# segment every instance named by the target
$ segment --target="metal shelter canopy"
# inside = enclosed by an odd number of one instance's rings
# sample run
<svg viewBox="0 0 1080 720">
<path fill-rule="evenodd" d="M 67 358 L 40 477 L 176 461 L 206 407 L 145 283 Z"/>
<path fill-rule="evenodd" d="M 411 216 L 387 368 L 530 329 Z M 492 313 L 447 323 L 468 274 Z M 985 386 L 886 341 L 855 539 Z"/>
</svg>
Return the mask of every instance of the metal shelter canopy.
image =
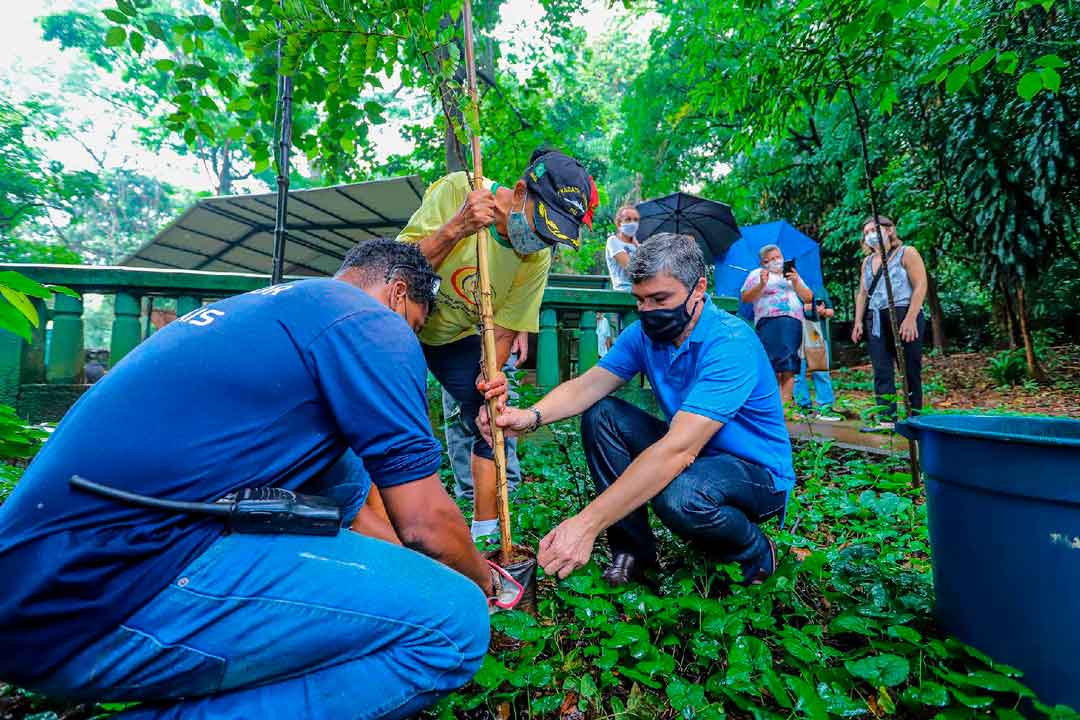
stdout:
<svg viewBox="0 0 1080 720">
<path fill-rule="evenodd" d="M 386 236 L 393 237 L 404 227 L 422 200 L 424 186 L 418 175 L 289 192 L 284 273 L 295 275 L 332 275 L 339 267 L 346 253 L 360 241 Z M 270 273 L 273 253 L 276 193 L 202 198 L 178 219 L 163 229 L 148 243 L 122 262 L 125 266 L 228 272 Z"/>
</svg>

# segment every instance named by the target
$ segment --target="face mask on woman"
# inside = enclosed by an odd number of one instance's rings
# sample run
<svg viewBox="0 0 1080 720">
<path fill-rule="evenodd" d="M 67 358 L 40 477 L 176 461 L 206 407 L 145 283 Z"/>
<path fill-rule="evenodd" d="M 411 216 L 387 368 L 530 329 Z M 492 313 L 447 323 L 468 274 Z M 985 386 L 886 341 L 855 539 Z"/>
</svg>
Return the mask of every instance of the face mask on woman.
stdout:
<svg viewBox="0 0 1080 720">
<path fill-rule="evenodd" d="M 776 274 L 780 274 L 782 270 L 783 266 L 783 259 L 778 259 L 776 260 L 772 260 L 767 263 L 766 266 L 770 273 Z"/>
<path fill-rule="evenodd" d="M 865 234 L 864 237 L 864 241 L 870 248 L 877 250 L 880 246 L 879 238 L 876 232 L 872 231 Z"/>
<path fill-rule="evenodd" d="M 629 237 L 635 237 L 639 226 L 639 223 L 635 221 L 628 221 L 620 224 L 619 229 L 622 234 Z"/>
</svg>

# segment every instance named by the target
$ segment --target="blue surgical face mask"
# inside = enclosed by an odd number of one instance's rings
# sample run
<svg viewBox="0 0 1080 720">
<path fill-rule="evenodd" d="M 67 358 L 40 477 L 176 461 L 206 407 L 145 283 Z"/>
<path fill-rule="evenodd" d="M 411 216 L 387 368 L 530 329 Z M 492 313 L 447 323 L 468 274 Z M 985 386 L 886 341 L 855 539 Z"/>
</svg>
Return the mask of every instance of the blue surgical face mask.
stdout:
<svg viewBox="0 0 1080 720">
<path fill-rule="evenodd" d="M 621 224 L 619 227 L 620 232 L 624 235 L 630 237 L 635 237 L 640 223 L 633 221 L 629 221 Z"/>
<path fill-rule="evenodd" d="M 864 235 L 864 242 L 870 247 L 875 249 L 879 247 L 880 243 L 878 235 L 876 232 L 869 232 Z"/>
<path fill-rule="evenodd" d="M 527 194 L 520 211 L 511 210 L 507 221 L 508 239 L 514 250 L 520 254 L 527 255 L 548 248 L 549 244 L 537 235 L 530 227 L 524 210 L 527 202 Z"/>
</svg>

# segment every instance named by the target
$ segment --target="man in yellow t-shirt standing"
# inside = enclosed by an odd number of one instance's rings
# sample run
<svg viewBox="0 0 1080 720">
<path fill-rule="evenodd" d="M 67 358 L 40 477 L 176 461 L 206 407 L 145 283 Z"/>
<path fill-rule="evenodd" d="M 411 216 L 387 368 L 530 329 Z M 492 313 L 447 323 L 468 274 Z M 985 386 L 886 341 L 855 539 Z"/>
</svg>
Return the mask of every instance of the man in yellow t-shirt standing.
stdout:
<svg viewBox="0 0 1080 720">
<path fill-rule="evenodd" d="M 466 172 L 451 173 L 432 184 L 398 240 L 416 244 L 442 278 L 435 307 L 419 336 L 431 373 L 460 404 L 463 421 L 473 437 L 472 468 L 475 504 L 473 536 L 477 538 L 498 534 L 493 450 L 476 429 L 475 421 L 485 392 L 490 396 L 506 394 L 506 381 L 502 373 L 485 384 L 480 374 L 481 340 L 479 333 L 479 285 L 477 269 L 477 230 L 488 227 L 488 252 L 493 299 L 497 367 L 504 367 L 518 332 L 537 332 L 539 311 L 554 249 L 559 242 L 577 249 L 581 224 L 591 227 L 592 213 L 598 203 L 595 182 L 579 162 L 558 151 L 536 150 L 522 178 L 509 187 L 485 179 L 483 189 L 471 189 Z"/>
</svg>

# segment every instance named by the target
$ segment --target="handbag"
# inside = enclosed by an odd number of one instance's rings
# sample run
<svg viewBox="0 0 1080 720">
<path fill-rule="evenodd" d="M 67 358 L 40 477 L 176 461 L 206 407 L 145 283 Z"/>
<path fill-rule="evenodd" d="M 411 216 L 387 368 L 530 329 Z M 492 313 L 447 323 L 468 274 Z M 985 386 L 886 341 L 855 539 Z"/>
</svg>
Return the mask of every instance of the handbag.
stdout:
<svg viewBox="0 0 1080 720">
<path fill-rule="evenodd" d="M 807 372 L 829 371 L 829 358 L 824 336 L 820 322 L 803 319 L 801 353 L 805 361 Z"/>
</svg>

